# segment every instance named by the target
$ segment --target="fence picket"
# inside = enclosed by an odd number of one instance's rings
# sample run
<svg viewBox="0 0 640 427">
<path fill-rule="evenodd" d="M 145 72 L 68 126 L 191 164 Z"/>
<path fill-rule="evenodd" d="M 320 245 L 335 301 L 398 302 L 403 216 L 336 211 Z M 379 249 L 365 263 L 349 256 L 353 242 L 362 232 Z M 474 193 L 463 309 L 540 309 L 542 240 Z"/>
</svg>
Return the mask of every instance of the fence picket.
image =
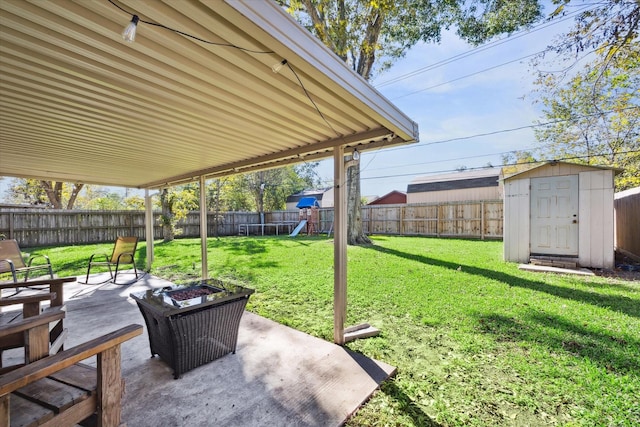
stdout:
<svg viewBox="0 0 640 427">
<path fill-rule="evenodd" d="M 66 245 L 111 242 L 119 235 L 131 235 L 145 239 L 145 211 L 77 211 L 13 208 L 0 210 L 0 235 L 18 240 L 23 247 Z M 431 204 L 393 205 L 379 205 L 363 206 L 363 231 L 368 234 L 414 235 L 501 239 L 503 231 L 503 203 L 500 199 L 483 201 Z M 238 235 L 241 224 L 260 224 L 259 214 L 252 212 L 228 212 L 217 214 L 212 212 L 208 214 L 208 235 L 213 236 Z M 200 233 L 199 212 L 191 212 L 177 226 L 182 230 L 181 237 L 198 237 Z M 265 223 L 298 223 L 299 211 L 265 212 Z M 318 231 L 326 233 L 333 229 L 333 208 L 320 208 Z M 154 212 L 154 238 L 162 239 L 162 228 L 159 223 L 160 212 Z M 266 227 L 265 234 L 275 234 L 274 227 Z M 255 233 L 260 227 L 251 227 L 250 232 Z"/>
</svg>

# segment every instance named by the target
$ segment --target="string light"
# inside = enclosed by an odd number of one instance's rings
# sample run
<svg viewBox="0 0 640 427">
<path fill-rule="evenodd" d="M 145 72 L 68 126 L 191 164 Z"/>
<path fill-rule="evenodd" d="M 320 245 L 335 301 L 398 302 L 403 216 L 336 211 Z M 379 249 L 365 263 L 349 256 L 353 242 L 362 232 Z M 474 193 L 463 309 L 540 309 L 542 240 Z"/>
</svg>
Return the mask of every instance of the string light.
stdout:
<svg viewBox="0 0 640 427">
<path fill-rule="evenodd" d="M 281 60 L 283 61 L 277 63 L 272 67 L 272 71 L 277 74 L 281 71 L 282 67 L 287 64 L 287 60 L 285 59 Z"/>
<path fill-rule="evenodd" d="M 133 15 L 131 20 L 130 22 L 125 28 L 122 34 L 123 39 L 127 42 L 129 43 L 133 43 L 135 39 L 138 21 L 139 21 L 139 17 L 137 15 Z"/>
</svg>

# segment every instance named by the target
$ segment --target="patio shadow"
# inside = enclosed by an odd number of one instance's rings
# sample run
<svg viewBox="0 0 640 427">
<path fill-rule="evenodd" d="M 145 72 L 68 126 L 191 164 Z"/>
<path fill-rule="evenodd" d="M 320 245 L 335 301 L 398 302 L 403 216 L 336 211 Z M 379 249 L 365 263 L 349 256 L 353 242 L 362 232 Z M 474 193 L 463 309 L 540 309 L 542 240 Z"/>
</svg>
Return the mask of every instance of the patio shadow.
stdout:
<svg viewBox="0 0 640 427">
<path fill-rule="evenodd" d="M 384 253 L 427 264 L 455 270 L 461 267 L 463 273 L 481 276 L 504 283 L 509 286 L 515 286 L 549 294 L 559 297 L 589 304 L 599 307 L 615 311 L 631 316 L 640 318 L 640 304 L 630 298 L 624 296 L 608 295 L 553 285 L 540 281 L 531 280 L 501 272 L 464 264 L 454 263 L 425 256 L 408 253 L 378 246 L 372 245 L 363 247 Z"/>
</svg>

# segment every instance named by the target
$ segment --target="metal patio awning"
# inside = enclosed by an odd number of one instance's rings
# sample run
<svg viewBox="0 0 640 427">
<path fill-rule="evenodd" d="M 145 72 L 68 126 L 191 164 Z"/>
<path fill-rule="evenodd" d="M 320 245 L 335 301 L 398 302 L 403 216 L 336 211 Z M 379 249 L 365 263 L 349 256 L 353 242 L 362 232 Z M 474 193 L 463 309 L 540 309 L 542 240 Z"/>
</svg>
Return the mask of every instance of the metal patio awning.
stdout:
<svg viewBox="0 0 640 427">
<path fill-rule="evenodd" d="M 333 156 L 335 223 L 334 256 L 334 342 L 345 343 L 344 324 L 346 313 L 346 206 L 344 154 L 418 141 L 418 126 L 372 87 L 272 1 L 234 0 L 79 0 L 1 0 L 0 5 L 0 175 L 147 189 L 160 188 L 198 180 L 202 187 L 206 179 Z M 207 278 L 207 232 L 205 191 L 201 191 L 202 278 Z M 140 17 L 135 43 L 125 43 L 120 34 L 135 14 Z M 148 262 L 152 261 L 153 247 L 151 204 L 147 196 L 147 240 Z M 279 73 L 272 71 L 273 65 L 288 61 Z"/>
<path fill-rule="evenodd" d="M 335 146 L 357 147 L 359 151 L 417 141 L 418 126 L 352 70 L 272 1 L 201 1 L 116 0 L 56 1 L 3 0 L 0 4 L 0 175 L 151 189 L 187 182 L 202 176 L 209 178 L 331 156 Z M 124 43 L 120 33 L 135 13 L 142 20 L 160 24 L 216 44 L 202 42 L 167 29 L 139 22 L 135 43 Z M 295 72 L 286 66 L 277 74 L 271 67 L 285 59 Z"/>
</svg>

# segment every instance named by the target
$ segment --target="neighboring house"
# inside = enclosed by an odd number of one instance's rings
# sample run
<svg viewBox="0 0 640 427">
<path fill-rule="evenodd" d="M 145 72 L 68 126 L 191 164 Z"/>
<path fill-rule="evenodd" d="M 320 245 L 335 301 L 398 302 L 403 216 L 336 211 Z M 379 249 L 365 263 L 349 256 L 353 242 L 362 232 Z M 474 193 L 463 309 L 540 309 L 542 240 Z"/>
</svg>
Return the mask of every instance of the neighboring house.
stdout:
<svg viewBox="0 0 640 427">
<path fill-rule="evenodd" d="M 299 201 L 303 198 L 308 197 L 314 197 L 318 202 L 320 207 L 333 207 L 333 197 L 334 199 L 333 191 L 333 187 L 326 187 L 328 188 L 318 189 L 304 190 L 298 193 L 288 196 L 286 200 L 286 211 L 297 211 L 298 209 L 296 206 Z"/>
<path fill-rule="evenodd" d="M 536 167 L 504 178 L 504 257 L 506 261 L 526 263 L 532 257 L 559 258 L 564 261 L 572 260 L 581 267 L 614 268 L 614 176 L 619 170 L 614 168 L 583 165 L 561 162 L 549 162 Z"/>
<path fill-rule="evenodd" d="M 435 203 L 458 202 L 480 200 L 491 200 L 502 199 L 503 189 L 501 181 L 501 168 L 490 168 L 486 169 L 467 171 L 419 177 L 415 178 L 407 187 L 406 203 L 410 204 L 425 203 Z"/>
<path fill-rule="evenodd" d="M 371 201 L 366 204 L 368 205 L 372 205 L 395 204 L 407 204 L 407 194 L 396 190 L 393 190 L 385 195 L 378 198 L 376 198 Z"/>
</svg>

